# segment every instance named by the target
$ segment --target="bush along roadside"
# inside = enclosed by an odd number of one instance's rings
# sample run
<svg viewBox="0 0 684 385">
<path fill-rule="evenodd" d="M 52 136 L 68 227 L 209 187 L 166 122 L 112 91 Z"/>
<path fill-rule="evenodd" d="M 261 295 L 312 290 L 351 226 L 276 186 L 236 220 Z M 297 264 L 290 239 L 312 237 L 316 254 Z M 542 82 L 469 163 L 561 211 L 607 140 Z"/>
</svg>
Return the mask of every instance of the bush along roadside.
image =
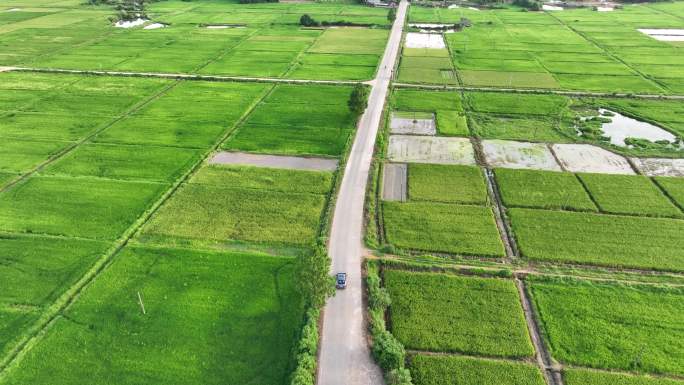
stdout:
<svg viewBox="0 0 684 385">
<path fill-rule="evenodd" d="M 369 327 L 372 340 L 372 344 L 371 351 L 376 361 L 383 370 L 385 374 L 386 383 L 389 385 L 412 385 L 412 381 L 410 371 L 405 367 L 406 355 L 404 346 L 387 330 L 385 320 L 385 314 L 391 303 L 391 299 L 386 289 L 381 286 L 381 282 L 378 263 L 373 261 L 368 261 L 366 265 L 369 314 Z"/>
<path fill-rule="evenodd" d="M 307 310 L 305 320 L 295 352 L 296 356 L 296 366 L 291 379 L 290 385 L 314 385 L 317 363 L 317 355 L 319 339 L 318 324 L 320 316 L 320 310 L 327 300 L 335 291 L 334 278 L 328 274 L 331 261 L 326 251 L 324 242 L 314 245 L 314 253 L 305 253 L 298 257 L 297 264 L 297 287 L 302 296 Z"/>
</svg>

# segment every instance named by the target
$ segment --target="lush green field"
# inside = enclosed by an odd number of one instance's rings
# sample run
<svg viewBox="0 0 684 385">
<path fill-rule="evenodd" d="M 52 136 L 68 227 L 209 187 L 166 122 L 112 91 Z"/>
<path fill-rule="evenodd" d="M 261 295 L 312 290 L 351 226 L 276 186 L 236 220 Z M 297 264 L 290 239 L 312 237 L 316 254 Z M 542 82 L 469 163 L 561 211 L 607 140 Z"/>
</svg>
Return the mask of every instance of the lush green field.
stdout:
<svg viewBox="0 0 684 385">
<path fill-rule="evenodd" d="M 579 176 L 601 211 L 611 213 L 640 215 L 660 217 L 683 217 L 684 215 L 661 191 L 648 177 L 642 176 L 595 174 L 579 174 Z"/>
<path fill-rule="evenodd" d="M 681 93 L 684 75 L 678 68 L 682 63 L 676 42 L 660 42 L 639 32 L 638 28 L 682 28 L 681 16 L 671 10 L 662 11 L 653 6 L 627 6 L 610 12 L 596 12 L 589 8 L 568 10 L 561 12 L 521 12 L 520 8 L 510 6 L 495 10 L 472 10 L 465 7 L 450 9 L 411 7 L 409 17 L 410 22 L 455 23 L 465 16 L 473 25 L 458 32 L 444 35 L 461 82 L 469 86 L 525 88 L 550 88 L 600 92 Z M 403 78 L 407 81 L 441 84 L 443 80 L 436 76 Z"/>
<path fill-rule="evenodd" d="M 179 190 L 155 215 L 142 230 L 140 240 L 144 242 L 189 246 L 214 245 L 219 246 L 239 242 L 247 242 L 282 245 L 307 246 L 313 244 L 320 230 L 321 219 L 331 184 L 331 174 L 322 172 L 284 170 L 233 166 L 209 165 Z"/>
<path fill-rule="evenodd" d="M 444 135 L 467 136 L 469 132 L 461 97 L 460 93 L 451 91 L 430 91 L 406 89 L 395 89 L 390 100 L 390 104 L 393 110 L 405 112 L 429 112 L 434 113 L 436 117 L 437 129 L 440 135 Z"/>
<path fill-rule="evenodd" d="M 159 383 L 170 384 L 286 384 L 292 361 L 290 355 L 302 317 L 301 302 L 294 288 L 293 259 L 247 254 L 214 253 L 175 249 L 154 249 L 129 247 L 115 257 L 115 261 L 85 290 L 74 305 L 64 312 L 13 370 L 1 381 L 3 385 L 35 383 L 66 384 L 81 384 L 86 376 L 90 384 L 110 384 L 114 377 L 119 384 Z"/>
<path fill-rule="evenodd" d="M 347 105 L 351 92 L 351 87 L 313 85 L 304 87 L 297 85 L 279 85 L 259 104 L 233 137 L 222 145 L 225 149 L 265 153 L 309 155 L 340 156 L 344 151 L 348 140 L 355 127 L 356 115 L 350 111 Z"/>
<path fill-rule="evenodd" d="M 625 385 L 682 385 L 684 381 L 668 378 L 649 376 L 643 376 L 595 371 L 583 369 L 567 369 L 563 371 L 563 379 L 565 384 L 572 385 L 600 385 L 604 384 Z"/>
<path fill-rule="evenodd" d="M 18 337 L 40 316 L 42 311 L 79 279 L 80 277 L 108 247 L 107 243 L 95 241 L 13 234 L 1 234 L 0 239 L 0 279 L 3 283 L 3 289 L 0 295 L 0 354 L 6 353 Z"/>
<path fill-rule="evenodd" d="M 530 357 L 535 353 L 530 341 L 517 289 L 513 281 L 505 279 L 470 277 L 442 274 L 419 273 L 396 270 L 384 270 L 384 283 L 392 299 L 390 310 L 392 332 L 407 348 L 440 352 L 453 352 L 502 357 Z"/>
<path fill-rule="evenodd" d="M 554 358 L 564 363 L 599 368 L 662 374 L 682 375 L 684 371 L 684 349 L 681 344 L 684 332 L 680 326 L 684 320 L 684 314 L 681 310 L 684 305 L 684 292 L 680 289 L 649 286 L 625 285 L 584 281 L 547 279 L 538 278 L 530 283 L 530 290 L 540 318 L 542 329 Z"/>
<path fill-rule="evenodd" d="M 504 257 L 503 245 L 499 236 L 492 211 L 490 207 L 428 202 L 382 202 L 382 208 L 386 238 L 389 243 L 403 249 L 438 252 L 489 257 Z"/>
<path fill-rule="evenodd" d="M 377 9 L 349 4 L 261 4 L 241 5 L 233 2 L 205 1 L 188 4 L 182 1 L 148 5 L 150 20 L 168 24 L 165 28 L 147 30 L 141 27 L 127 29 L 114 27 L 107 19 L 115 14 L 114 8 L 74 4 L 40 8 L 23 9 L 0 15 L 0 42 L 4 48 L 0 54 L 0 65 L 24 65 L 30 67 L 144 72 L 189 73 L 236 76 L 279 77 L 314 79 L 364 80 L 372 78 L 388 35 L 387 29 L 374 28 L 304 29 L 299 26 L 299 19 L 305 12 L 320 22 L 352 22 L 367 26 L 384 26 L 388 24 L 386 9 Z M 234 24 L 240 28 L 208 29 L 206 25 Z M 359 61 L 343 62 L 350 56 L 359 56 Z"/>
<path fill-rule="evenodd" d="M 474 166 L 444 165 L 428 164 L 409 164 L 408 169 L 408 196 L 411 201 L 426 201 L 450 203 L 477 204 L 484 205 L 489 201 L 484 178 L 481 168 Z"/>
<path fill-rule="evenodd" d="M 675 219 L 635 217 L 513 208 L 508 211 L 512 223 L 512 227 L 522 256 L 532 260 L 628 267 L 673 270 L 680 271 L 684 270 L 684 221 Z"/>
<path fill-rule="evenodd" d="M 108 240 L 116 240 L 169 186 L 161 183 L 122 181 L 96 178 L 43 177 L 32 177 L 14 186 L 0 195 L 0 231 L 69 236 Z"/>
<path fill-rule="evenodd" d="M 531 170 L 499 168 L 495 170 L 496 181 L 500 191 L 503 204 L 508 207 L 521 207 L 586 211 L 597 211 L 596 207 L 582 185 L 574 174 L 570 173 L 552 172 Z"/>
<path fill-rule="evenodd" d="M 684 179 L 671 177 L 656 177 L 654 179 L 657 184 L 661 186 L 665 191 L 679 206 L 684 208 Z"/>
<path fill-rule="evenodd" d="M 470 385 L 543 385 L 545 381 L 540 371 L 536 366 L 526 363 L 511 361 L 499 361 L 473 358 L 464 356 L 433 356 L 420 354 L 411 357 L 410 366 L 414 385 L 438 385 L 447 384 Z"/>
</svg>

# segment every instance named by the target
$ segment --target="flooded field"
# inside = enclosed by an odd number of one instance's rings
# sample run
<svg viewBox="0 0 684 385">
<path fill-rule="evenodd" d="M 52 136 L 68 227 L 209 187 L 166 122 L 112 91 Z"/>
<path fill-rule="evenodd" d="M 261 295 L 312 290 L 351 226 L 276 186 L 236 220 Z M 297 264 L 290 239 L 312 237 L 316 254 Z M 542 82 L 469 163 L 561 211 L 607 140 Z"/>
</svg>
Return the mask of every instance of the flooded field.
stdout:
<svg viewBox="0 0 684 385">
<path fill-rule="evenodd" d="M 391 135 L 389 140 L 388 155 L 389 160 L 395 162 L 410 162 L 423 163 L 476 165 L 474 149 L 469 139 L 465 138 L 419 136 Z"/>
<path fill-rule="evenodd" d="M 609 174 L 635 174 L 628 161 L 623 157 L 596 146 L 584 144 L 554 144 L 552 148 L 561 164 L 567 171 L 574 172 L 604 173 Z"/>
<path fill-rule="evenodd" d="M 632 161 L 642 174 L 649 176 L 661 176 L 680 177 L 684 177 L 684 159 L 673 159 L 651 158 L 631 158 Z"/>
<path fill-rule="evenodd" d="M 496 168 L 501 167 L 505 168 L 528 169 L 557 171 L 561 171 L 561 167 L 557 163 L 552 153 L 545 143 L 538 143 L 522 142 L 502 140 L 483 140 L 482 144 L 484 155 L 489 166 Z"/>
<path fill-rule="evenodd" d="M 435 117 L 433 113 L 409 112 L 393 112 L 390 123 L 391 134 L 433 135 L 436 135 L 436 128 Z"/>
<path fill-rule="evenodd" d="M 638 31 L 647 35 L 657 40 L 662 41 L 684 41 L 684 29 L 638 29 Z"/>
</svg>

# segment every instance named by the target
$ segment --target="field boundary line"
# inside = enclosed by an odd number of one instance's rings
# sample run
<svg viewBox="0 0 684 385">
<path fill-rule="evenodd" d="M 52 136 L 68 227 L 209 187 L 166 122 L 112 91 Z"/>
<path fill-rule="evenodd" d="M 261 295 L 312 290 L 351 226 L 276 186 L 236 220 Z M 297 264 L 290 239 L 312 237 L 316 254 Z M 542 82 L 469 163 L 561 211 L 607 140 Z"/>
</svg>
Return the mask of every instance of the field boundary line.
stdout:
<svg viewBox="0 0 684 385">
<path fill-rule="evenodd" d="M 624 93 L 593 92 L 589 91 L 579 91 L 537 88 L 515 88 L 493 87 L 454 86 L 449 86 L 419 83 L 404 83 L 398 82 L 393 85 L 398 88 L 414 88 L 430 90 L 457 90 L 487 92 L 514 93 L 533 94 L 550 94 L 570 96 L 583 97 L 631 98 L 644 99 L 684 100 L 684 95 L 676 94 L 672 94 L 666 95 L 662 94 Z"/>
<path fill-rule="evenodd" d="M 263 29 L 260 27 L 242 37 L 238 42 L 238 43 L 233 46 L 222 49 L 212 58 L 209 59 L 195 68 L 193 72 L 198 72 L 209 65 L 221 59 L 236 48 L 240 46 Z"/>
<path fill-rule="evenodd" d="M 186 73 L 166 73 L 144 72 L 120 71 L 94 70 L 80 70 L 49 68 L 21 67 L 11 67 L 10 72 L 27 72 L 88 75 L 111 76 L 160 78 L 169 79 L 199 81 L 250 82 L 273 83 L 307 84 L 346 85 L 367 84 L 369 81 L 335 80 L 292 79 L 265 77 L 233 76 L 192 74 Z"/>
<path fill-rule="evenodd" d="M 89 142 L 95 137 L 107 129 L 154 101 L 176 86 L 180 82 L 177 80 L 159 88 L 149 95 L 145 97 L 140 101 L 104 124 L 96 128 L 85 136 L 78 140 L 69 144 L 34 167 L 17 178 L 7 183 L 0 189 L 0 193 L 5 192 L 15 185 L 39 172 L 49 165 L 62 158 L 85 143 Z"/>
<path fill-rule="evenodd" d="M 481 169 L 484 173 L 488 197 L 490 201 L 496 224 L 501 240 L 503 244 L 508 262 L 519 258 L 519 250 L 513 232 L 509 225 L 508 218 L 506 214 L 506 208 L 503 203 L 498 186 L 496 182 L 493 170 L 486 161 L 480 140 L 474 137 L 471 138 L 477 159 L 482 163 Z"/>
<path fill-rule="evenodd" d="M 137 220 L 123 233 L 81 277 L 77 282 L 70 287 L 44 311 L 43 315 L 39 317 L 27 331 L 8 352 L 4 357 L 0 357 L 0 380 L 6 377 L 8 372 L 17 365 L 26 354 L 38 343 L 45 334 L 71 305 L 78 299 L 80 295 L 114 260 L 117 254 L 122 250 L 157 211 L 196 171 L 200 169 L 207 159 L 233 131 L 241 123 L 251 114 L 259 103 L 274 89 L 273 85 L 262 92 L 245 110 L 241 117 L 218 138 L 191 167 L 174 182 L 149 208 L 139 215 Z"/>
<path fill-rule="evenodd" d="M 535 364 L 536 362 L 535 357 L 510 357 L 492 356 L 459 352 L 442 352 L 405 348 L 406 353 L 414 355 L 439 356 L 449 356 L 464 357 L 482 360 L 492 361 L 499 362 L 507 362 L 522 363 Z"/>
<path fill-rule="evenodd" d="M 514 276 L 515 284 L 518 290 L 522 307 L 526 321 L 530 338 L 533 345 L 534 345 L 537 364 L 543 375 L 548 385 L 563 385 L 563 381 L 560 372 L 560 366 L 554 364 L 550 353 L 547 348 L 543 339 L 536 314 L 533 305 L 526 287 L 524 283 L 519 276 Z"/>
<path fill-rule="evenodd" d="M 656 179 L 652 177 L 648 177 L 648 178 L 656 187 L 674 206 L 680 210 L 680 212 L 684 213 L 684 206 L 681 205 Z"/>
<path fill-rule="evenodd" d="M 640 77 L 647 82 L 652 84 L 664 91 L 669 91 L 669 88 L 657 81 L 648 77 L 640 71 L 629 64 L 616 55 L 608 49 L 603 46 L 589 36 L 582 32 L 574 28 L 566 23 L 562 20 L 557 17 L 550 12 L 546 12 L 551 16 L 559 22 L 568 29 L 580 36 L 588 42 L 592 44 L 596 47 L 602 50 L 607 56 L 616 61 L 622 64 L 628 68 Z"/>
</svg>

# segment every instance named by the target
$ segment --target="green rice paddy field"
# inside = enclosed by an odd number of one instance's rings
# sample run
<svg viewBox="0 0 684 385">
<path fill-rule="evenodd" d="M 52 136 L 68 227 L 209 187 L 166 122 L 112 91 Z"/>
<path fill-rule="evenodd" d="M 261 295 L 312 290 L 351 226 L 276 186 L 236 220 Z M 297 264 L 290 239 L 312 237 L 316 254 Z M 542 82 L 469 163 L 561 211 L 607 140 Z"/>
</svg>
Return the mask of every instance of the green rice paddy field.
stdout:
<svg viewBox="0 0 684 385">
<path fill-rule="evenodd" d="M 472 26 L 454 33 L 444 34 L 448 49 L 428 49 L 429 53 L 422 53 L 414 49 L 405 49 L 403 53 L 399 81 L 419 83 L 446 84 L 460 83 L 465 86 L 484 87 L 558 89 L 604 92 L 667 94 L 682 94 L 684 77 L 678 67 L 682 66 L 681 42 L 661 42 L 637 30 L 642 28 L 659 29 L 681 29 L 684 25 L 681 17 L 684 7 L 681 2 L 665 4 L 648 4 L 628 5 L 610 12 L 596 12 L 590 8 L 565 10 L 561 12 L 521 12 L 519 8 L 511 7 L 498 10 L 475 10 L 464 7 L 454 9 L 411 7 L 409 21 L 419 23 L 457 23 L 463 16 L 472 22 Z M 455 69 L 456 76 L 444 76 Z"/>
<path fill-rule="evenodd" d="M 167 24 L 166 28 L 153 29 L 135 28 L 116 28 L 108 19 L 113 12 L 105 6 L 84 6 L 74 2 L 54 3 L 16 2 L 12 12 L 0 12 L 0 65 L 64 69 L 172 73 L 192 73 L 214 75 L 312 79 L 366 80 L 373 77 L 388 36 L 386 10 L 350 4 L 257 4 L 247 5 L 221 1 L 186 2 L 182 1 L 165 1 L 148 5 L 148 16 L 152 21 Z M 299 19 L 305 12 L 320 22 L 354 22 L 364 28 L 306 29 L 298 27 Z M 228 25 L 230 28 L 206 28 L 215 25 Z"/>
<path fill-rule="evenodd" d="M 306 171 L 208 163 L 206 159 L 217 149 L 343 158 L 357 118 L 347 107 L 351 86 L 277 85 L 271 83 L 186 81 L 147 78 L 1 72 L 0 135 L 9 154 L 0 161 L 0 279 L 4 284 L 0 300 L 0 384 L 48 383 L 79 384 L 86 375 L 96 383 L 132 383 L 220 384 L 231 383 L 287 384 L 294 364 L 292 350 L 302 327 L 304 307 L 300 293 L 296 289 L 296 258 L 310 250 L 325 230 L 336 172 Z"/>
</svg>

